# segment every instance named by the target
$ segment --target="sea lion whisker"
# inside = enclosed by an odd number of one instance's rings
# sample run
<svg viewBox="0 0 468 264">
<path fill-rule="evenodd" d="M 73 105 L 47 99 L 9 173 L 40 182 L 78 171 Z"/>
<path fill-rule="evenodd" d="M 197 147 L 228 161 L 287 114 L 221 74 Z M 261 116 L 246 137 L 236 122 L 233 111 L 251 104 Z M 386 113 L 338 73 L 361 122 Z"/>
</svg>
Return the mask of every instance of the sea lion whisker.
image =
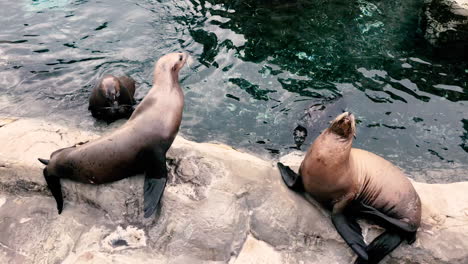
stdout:
<svg viewBox="0 0 468 264">
<path fill-rule="evenodd" d="M 192 65 L 193 61 L 194 63 L 194 59 L 192 55 L 187 54 L 186 64 L 188 68 L 192 71 L 196 71 L 197 70 L 192 67 Z"/>
</svg>

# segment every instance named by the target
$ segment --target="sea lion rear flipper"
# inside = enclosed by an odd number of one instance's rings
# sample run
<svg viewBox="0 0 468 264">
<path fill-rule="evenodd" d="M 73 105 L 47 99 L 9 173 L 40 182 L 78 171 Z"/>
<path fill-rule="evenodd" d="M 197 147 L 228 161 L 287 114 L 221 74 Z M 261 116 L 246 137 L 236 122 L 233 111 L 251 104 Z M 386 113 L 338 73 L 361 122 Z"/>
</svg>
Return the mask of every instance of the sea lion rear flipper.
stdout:
<svg viewBox="0 0 468 264">
<path fill-rule="evenodd" d="M 285 184 L 291 189 L 297 192 L 304 192 L 304 188 L 301 176 L 297 174 L 291 169 L 287 166 L 284 165 L 280 162 L 278 162 L 277 165 L 279 169 L 280 173 Z"/>
<path fill-rule="evenodd" d="M 166 160 L 164 156 L 158 158 L 153 160 L 152 162 L 148 162 L 147 168 L 145 172 L 144 193 L 144 217 L 147 218 L 151 216 L 156 210 L 159 204 L 165 188 L 167 180 L 167 175 Z"/>
<path fill-rule="evenodd" d="M 61 214 L 63 207 L 63 198 L 61 188 L 60 178 L 53 176 L 49 176 L 47 172 L 47 168 L 43 169 L 43 174 L 46 181 L 48 187 L 55 199 L 57 204 L 58 213 Z"/>
<path fill-rule="evenodd" d="M 42 164 L 47 165 L 48 165 L 49 162 L 50 161 L 45 159 L 39 158 L 38 159 Z"/>
<path fill-rule="evenodd" d="M 386 231 L 380 235 L 370 243 L 367 247 L 367 251 L 369 259 L 366 260 L 359 258 L 356 260 L 355 264 L 376 264 L 392 251 L 402 242 L 403 238 L 401 235 L 394 231 Z"/>
<path fill-rule="evenodd" d="M 406 222 L 404 222 L 398 219 L 390 217 L 391 216 L 386 215 L 374 208 L 361 202 L 360 201 L 360 205 L 359 212 L 362 214 L 372 218 L 378 222 L 383 222 L 384 227 L 395 227 L 402 230 L 403 231 L 408 232 L 409 235 L 411 235 L 415 233 L 417 229 L 418 228 Z M 415 240 L 410 236 L 409 236 L 408 241 Z"/>
<path fill-rule="evenodd" d="M 341 212 L 337 213 L 332 213 L 331 218 L 334 225 L 339 234 L 352 249 L 359 257 L 360 259 L 364 260 L 368 260 L 368 256 L 365 243 L 362 236 L 362 231 L 359 225 L 354 217 L 347 216 Z"/>
</svg>

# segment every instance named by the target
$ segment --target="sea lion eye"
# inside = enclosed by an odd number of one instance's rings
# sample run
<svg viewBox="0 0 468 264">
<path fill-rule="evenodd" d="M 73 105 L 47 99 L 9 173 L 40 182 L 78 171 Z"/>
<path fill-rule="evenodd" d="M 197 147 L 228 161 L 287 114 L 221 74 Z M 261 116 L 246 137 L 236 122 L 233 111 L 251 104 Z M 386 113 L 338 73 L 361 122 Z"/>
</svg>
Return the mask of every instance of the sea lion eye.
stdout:
<svg viewBox="0 0 468 264">
<path fill-rule="evenodd" d="M 182 61 L 183 57 L 182 55 L 179 55 L 179 61 Z"/>
</svg>

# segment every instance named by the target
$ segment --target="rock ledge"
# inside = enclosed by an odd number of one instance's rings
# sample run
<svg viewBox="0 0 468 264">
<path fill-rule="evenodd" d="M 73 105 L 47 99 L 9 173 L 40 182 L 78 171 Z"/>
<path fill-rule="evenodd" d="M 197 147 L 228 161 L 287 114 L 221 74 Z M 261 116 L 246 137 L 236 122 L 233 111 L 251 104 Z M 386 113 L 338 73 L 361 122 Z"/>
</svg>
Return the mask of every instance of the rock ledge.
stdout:
<svg viewBox="0 0 468 264">
<path fill-rule="evenodd" d="M 0 263 L 257 263 L 351 263 L 355 256 L 335 231 L 326 212 L 309 198 L 291 192 L 283 184 L 274 163 L 237 151 L 226 145 L 206 143 L 194 143 L 178 137 L 168 154 L 170 172 L 168 186 L 163 197 L 161 210 L 156 218 L 144 219 L 141 211 L 143 177 L 137 176 L 110 184 L 94 186 L 64 181 L 65 205 L 61 216 L 56 213 L 55 202 L 45 186 L 38 157 L 48 157 L 53 150 L 99 136 L 92 133 L 40 120 L 26 119 L 0 119 L 0 140 L 2 147 L 0 154 Z M 468 263 L 468 182 L 448 184 L 434 184 L 414 183 L 423 203 L 423 225 L 413 246 L 402 245 L 382 262 L 385 263 Z M 378 227 L 363 222 L 366 240 L 370 241 L 381 231 Z M 304 153 L 294 153 L 281 159 L 292 166 L 298 166 Z"/>
</svg>

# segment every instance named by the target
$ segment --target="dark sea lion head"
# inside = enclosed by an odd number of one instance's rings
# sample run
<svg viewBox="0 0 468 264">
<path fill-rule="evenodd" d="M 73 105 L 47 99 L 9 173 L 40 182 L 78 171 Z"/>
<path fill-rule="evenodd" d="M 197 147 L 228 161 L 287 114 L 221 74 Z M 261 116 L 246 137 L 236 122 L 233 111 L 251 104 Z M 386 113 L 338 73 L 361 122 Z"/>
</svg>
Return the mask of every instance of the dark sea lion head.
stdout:
<svg viewBox="0 0 468 264">
<path fill-rule="evenodd" d="M 329 131 L 337 135 L 346 140 L 351 139 L 352 139 L 356 132 L 355 119 L 354 115 L 348 112 L 344 112 L 336 117 L 331 123 L 329 127 Z"/>
<path fill-rule="evenodd" d="M 298 125 L 294 130 L 293 134 L 295 143 L 297 148 L 300 149 L 300 148 L 304 142 L 307 137 L 308 133 L 306 128 L 300 125 Z"/>
<path fill-rule="evenodd" d="M 113 106 L 118 103 L 118 98 L 120 95 L 120 83 L 118 79 L 113 76 L 107 76 L 102 79 L 102 80 L 100 84 L 100 89 L 102 90 L 107 102 L 109 106 Z"/>
</svg>

